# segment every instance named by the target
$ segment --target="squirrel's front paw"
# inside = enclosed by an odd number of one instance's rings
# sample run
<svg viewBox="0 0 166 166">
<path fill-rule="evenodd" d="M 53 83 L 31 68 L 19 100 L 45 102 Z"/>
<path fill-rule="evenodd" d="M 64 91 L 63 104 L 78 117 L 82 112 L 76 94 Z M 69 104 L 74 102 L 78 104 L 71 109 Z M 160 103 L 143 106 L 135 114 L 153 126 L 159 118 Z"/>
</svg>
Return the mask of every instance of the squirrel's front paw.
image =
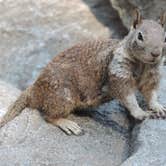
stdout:
<svg viewBox="0 0 166 166">
<path fill-rule="evenodd" d="M 138 110 L 140 111 L 135 111 L 130 114 L 136 119 L 141 120 L 145 120 L 145 119 L 150 117 L 152 115 L 148 112 L 144 112 L 146 111 Z"/>
<path fill-rule="evenodd" d="M 157 118 L 161 118 L 165 119 L 166 117 L 166 107 L 165 107 L 158 103 L 155 103 L 155 104 L 151 106 L 149 111 L 151 112 L 151 118 L 154 118 L 152 119 Z"/>
</svg>

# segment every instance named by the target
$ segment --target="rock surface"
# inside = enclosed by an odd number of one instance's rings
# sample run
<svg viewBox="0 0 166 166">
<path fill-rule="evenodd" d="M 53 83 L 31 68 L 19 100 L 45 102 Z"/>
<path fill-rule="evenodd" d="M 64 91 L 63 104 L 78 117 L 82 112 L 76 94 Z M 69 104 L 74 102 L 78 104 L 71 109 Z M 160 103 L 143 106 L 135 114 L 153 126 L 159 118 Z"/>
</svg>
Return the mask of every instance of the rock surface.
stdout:
<svg viewBox="0 0 166 166">
<path fill-rule="evenodd" d="M 132 135 L 132 143 L 130 144 L 133 152 L 132 153 L 131 157 L 130 157 L 121 165 L 124 166 L 166 166 L 166 120 L 145 120 L 142 124 L 137 124 L 133 130 Z M 159 99 L 162 104 L 166 106 L 166 99 L 165 101 L 166 95 L 166 67 L 164 67 L 162 72 L 163 76 L 163 79 L 161 80 L 160 93 Z"/>
<path fill-rule="evenodd" d="M 113 7 L 117 10 L 119 14 L 121 19 L 122 19 L 124 25 L 129 29 L 131 25 L 133 12 L 133 8 L 134 10 L 136 7 L 140 9 L 142 14 L 144 18 L 153 19 L 159 20 L 158 19 L 160 15 L 162 10 L 165 11 L 166 11 L 166 1 L 164 0 L 130 0 L 110 0 L 111 3 Z"/>
<path fill-rule="evenodd" d="M 124 162 L 121 166 L 166 166 L 166 121 L 164 120 L 146 120 L 141 124 L 136 126 L 133 132 L 133 139 L 135 139 L 133 142 L 133 144 L 134 152 L 132 156 Z"/>
<path fill-rule="evenodd" d="M 15 85 L 19 88 L 23 89 L 33 82 L 41 70 L 48 62 L 54 56 L 65 49 L 75 44 L 88 38 L 107 38 L 111 36 L 118 38 L 124 35 L 125 31 L 120 21 L 118 14 L 111 7 L 108 0 L 58 0 L 14 0 L 0 0 L 0 56 L 0 78 Z"/>
<path fill-rule="evenodd" d="M 128 157 L 129 147 L 129 134 L 130 128 L 128 119 L 123 108 L 114 101 L 112 103 L 101 106 L 97 113 L 92 113 L 91 118 L 87 116 L 83 117 L 75 116 L 72 115 L 70 118 L 75 120 L 85 131 L 85 135 L 81 136 L 66 136 L 61 130 L 54 126 L 45 122 L 42 118 L 38 111 L 34 110 L 26 109 L 17 117 L 2 128 L 0 130 L 0 166 L 16 166 L 20 165 L 29 166 L 77 166 L 114 166 L 119 165 Z M 0 112 L 1 116 L 5 113 L 10 103 L 14 101 L 19 94 L 21 92 L 4 82 L 0 81 Z"/>
</svg>

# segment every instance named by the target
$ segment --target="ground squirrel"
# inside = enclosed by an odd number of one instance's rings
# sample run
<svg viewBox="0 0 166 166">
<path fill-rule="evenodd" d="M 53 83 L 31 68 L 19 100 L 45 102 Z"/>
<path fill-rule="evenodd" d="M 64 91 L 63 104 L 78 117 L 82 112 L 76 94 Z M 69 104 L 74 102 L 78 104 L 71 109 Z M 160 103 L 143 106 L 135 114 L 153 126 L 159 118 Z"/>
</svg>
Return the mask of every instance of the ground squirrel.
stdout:
<svg viewBox="0 0 166 166">
<path fill-rule="evenodd" d="M 128 35 L 121 41 L 111 39 L 107 40 L 89 41 L 85 43 L 79 44 L 57 55 L 43 70 L 33 85 L 27 88 L 14 103 L 14 104 L 9 107 L 8 111 L 1 120 L 0 126 L 2 126 L 19 114 L 25 107 L 34 108 L 40 110 L 47 121 L 57 126 L 70 135 L 73 134 L 77 135 L 81 134 L 82 130 L 76 123 L 65 118 L 71 113 L 81 108 L 85 108 L 97 106 L 114 98 L 118 99 L 129 111 L 134 118 L 141 120 L 152 115 L 149 111 L 143 111 L 138 105 L 135 94 L 136 90 L 139 90 L 144 96 L 150 109 L 157 112 L 158 115 L 165 116 L 166 110 L 163 106 L 158 103 L 156 91 L 159 83 L 160 75 L 159 68 L 162 62 L 162 50 L 166 42 L 165 34 L 164 30 L 165 14 L 162 14 L 159 23 L 155 21 L 151 20 L 142 19 L 138 10 L 136 10 L 135 19 Z"/>
</svg>

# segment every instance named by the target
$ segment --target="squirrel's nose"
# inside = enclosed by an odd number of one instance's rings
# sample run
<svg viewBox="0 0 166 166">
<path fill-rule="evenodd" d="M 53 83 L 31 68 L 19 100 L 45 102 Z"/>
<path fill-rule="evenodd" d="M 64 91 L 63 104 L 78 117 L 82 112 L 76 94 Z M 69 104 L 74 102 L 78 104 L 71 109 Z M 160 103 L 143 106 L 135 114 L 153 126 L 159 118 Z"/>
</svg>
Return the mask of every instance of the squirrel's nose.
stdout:
<svg viewBox="0 0 166 166">
<path fill-rule="evenodd" d="M 160 54 L 159 53 L 155 53 L 151 52 L 152 57 L 156 58 L 160 56 Z"/>
</svg>

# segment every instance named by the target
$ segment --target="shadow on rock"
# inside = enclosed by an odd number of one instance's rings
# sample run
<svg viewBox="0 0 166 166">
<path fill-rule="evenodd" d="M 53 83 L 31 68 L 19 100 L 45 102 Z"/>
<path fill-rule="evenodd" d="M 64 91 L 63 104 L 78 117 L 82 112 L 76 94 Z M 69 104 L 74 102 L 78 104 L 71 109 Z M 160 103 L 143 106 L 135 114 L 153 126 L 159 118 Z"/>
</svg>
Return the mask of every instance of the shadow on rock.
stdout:
<svg viewBox="0 0 166 166">
<path fill-rule="evenodd" d="M 101 22 L 104 26 L 109 27 L 109 28 L 111 31 L 111 37 L 116 38 L 122 38 L 126 35 L 128 31 L 127 30 L 124 26 L 117 12 L 111 5 L 110 1 L 108 0 L 81 0 L 84 2 L 88 5 L 91 11 L 97 19 L 97 20 Z"/>
</svg>

